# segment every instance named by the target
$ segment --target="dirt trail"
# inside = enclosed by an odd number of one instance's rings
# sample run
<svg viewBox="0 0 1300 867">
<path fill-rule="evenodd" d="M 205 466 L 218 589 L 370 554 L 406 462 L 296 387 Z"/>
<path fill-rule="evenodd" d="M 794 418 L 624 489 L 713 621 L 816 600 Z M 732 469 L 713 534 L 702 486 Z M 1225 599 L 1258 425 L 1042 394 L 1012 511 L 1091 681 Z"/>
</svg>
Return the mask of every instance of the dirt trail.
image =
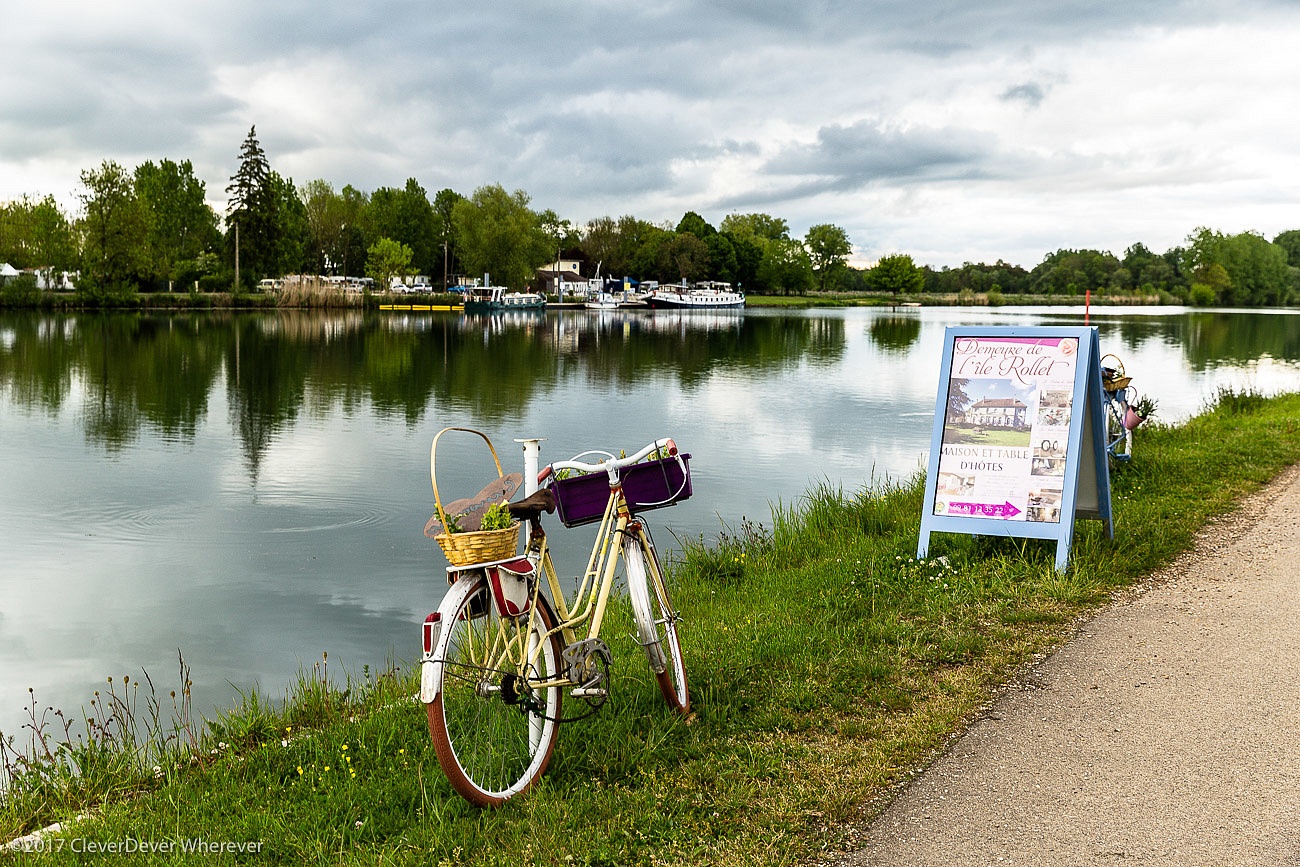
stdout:
<svg viewBox="0 0 1300 867">
<path fill-rule="evenodd" d="M 1300 865 L 1300 467 L 1294 467 L 1205 534 L 1195 551 L 1082 626 L 1076 636 L 1011 689 L 872 824 L 865 849 L 841 861 L 842 867 L 895 865 Z"/>
</svg>

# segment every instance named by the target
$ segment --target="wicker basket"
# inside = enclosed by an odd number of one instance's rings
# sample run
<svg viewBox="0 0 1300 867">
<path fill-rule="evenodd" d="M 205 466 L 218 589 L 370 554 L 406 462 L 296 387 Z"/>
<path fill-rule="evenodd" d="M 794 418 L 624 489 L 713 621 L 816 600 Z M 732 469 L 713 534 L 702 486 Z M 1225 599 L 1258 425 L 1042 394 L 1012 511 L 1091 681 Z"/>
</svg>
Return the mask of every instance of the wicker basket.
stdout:
<svg viewBox="0 0 1300 867">
<path fill-rule="evenodd" d="M 487 436 L 477 430 L 449 426 L 440 431 L 433 439 L 430 455 L 430 472 L 437 510 L 437 514 L 443 525 L 445 531 L 434 536 L 452 566 L 463 566 L 506 559 L 516 555 L 520 533 L 518 521 L 505 529 L 469 531 L 452 533 L 446 532 L 447 516 L 439 492 L 436 474 L 436 452 L 439 439 L 446 433 L 453 430 L 472 433 L 482 438 L 491 452 L 500 479 L 505 477 L 495 449 Z"/>
<path fill-rule="evenodd" d="M 1103 371 L 1102 387 L 1107 392 L 1115 392 L 1128 387 L 1133 379 L 1126 375 L 1123 363 L 1118 357 L 1112 354 L 1107 354 L 1099 361 Z M 1107 363 L 1108 358 L 1111 362 Z"/>
<path fill-rule="evenodd" d="M 514 526 L 500 530 L 474 531 L 448 534 L 444 533 L 435 537 L 451 565 L 462 566 L 508 559 L 515 555 L 519 538 L 519 527 L 517 522 Z"/>
</svg>

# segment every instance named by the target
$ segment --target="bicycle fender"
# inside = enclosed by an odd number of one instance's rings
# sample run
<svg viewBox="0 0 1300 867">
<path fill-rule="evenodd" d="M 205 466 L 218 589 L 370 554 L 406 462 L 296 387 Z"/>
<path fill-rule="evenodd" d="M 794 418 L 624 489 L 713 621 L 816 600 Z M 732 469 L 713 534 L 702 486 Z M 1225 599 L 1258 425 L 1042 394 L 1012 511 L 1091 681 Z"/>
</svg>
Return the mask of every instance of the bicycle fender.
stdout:
<svg viewBox="0 0 1300 867">
<path fill-rule="evenodd" d="M 448 628 L 440 628 L 431 650 L 426 650 L 421 659 L 421 673 L 419 699 L 422 703 L 429 704 L 437 699 L 439 685 L 442 681 L 443 662 L 452 630 Z M 450 588 L 439 607 L 437 612 L 440 625 L 448 624 L 467 596 L 479 587 L 483 579 L 480 575 L 461 579 Z"/>
<path fill-rule="evenodd" d="M 429 704 L 436 700 L 438 693 L 437 687 L 440 682 L 441 668 L 441 663 L 437 662 L 432 659 L 424 659 L 421 664 L 421 678 L 419 696 L 421 703 Z"/>
</svg>

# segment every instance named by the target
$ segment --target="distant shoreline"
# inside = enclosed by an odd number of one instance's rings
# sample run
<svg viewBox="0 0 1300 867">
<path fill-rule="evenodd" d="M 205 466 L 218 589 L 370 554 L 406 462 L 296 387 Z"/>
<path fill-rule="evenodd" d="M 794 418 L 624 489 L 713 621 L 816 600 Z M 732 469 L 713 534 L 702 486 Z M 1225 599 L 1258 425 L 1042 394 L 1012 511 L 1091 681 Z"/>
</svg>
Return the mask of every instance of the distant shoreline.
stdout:
<svg viewBox="0 0 1300 867">
<path fill-rule="evenodd" d="M 391 309 L 459 309 L 463 299 L 456 294 L 412 295 L 374 294 L 366 296 L 342 294 L 292 299 L 261 293 L 137 293 L 123 297 L 90 298 L 75 292 L 42 292 L 37 295 L 17 298 L 0 296 L 0 310 L 211 310 L 344 309 L 370 310 Z M 747 308 L 880 307 L 1007 307 L 1048 306 L 1077 307 L 1086 304 L 1086 297 L 1074 295 L 995 295 L 992 299 L 988 293 L 892 295 L 877 293 L 814 293 L 803 295 L 747 295 Z M 1185 306 L 1160 295 L 1111 295 L 1091 299 L 1092 307 Z M 548 302 L 548 309 L 582 309 L 582 302 Z M 1276 307 L 1251 309 L 1294 309 L 1294 304 Z M 643 309 L 634 305 L 623 310 Z"/>
</svg>

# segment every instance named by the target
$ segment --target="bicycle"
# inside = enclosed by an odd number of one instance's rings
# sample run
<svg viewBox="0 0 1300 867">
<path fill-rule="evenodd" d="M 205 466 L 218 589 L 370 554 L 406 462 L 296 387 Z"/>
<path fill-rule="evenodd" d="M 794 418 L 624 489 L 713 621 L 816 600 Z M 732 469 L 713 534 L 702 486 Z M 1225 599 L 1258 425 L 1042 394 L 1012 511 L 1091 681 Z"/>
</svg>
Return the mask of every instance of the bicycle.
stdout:
<svg viewBox="0 0 1300 867">
<path fill-rule="evenodd" d="M 1107 354 L 1100 359 L 1103 389 L 1107 409 L 1106 418 L 1106 451 L 1112 462 L 1123 463 L 1130 461 L 1133 455 L 1133 429 L 1137 424 L 1130 425 L 1129 420 L 1131 411 L 1129 399 L 1132 378 L 1126 375 L 1122 361 L 1114 354 Z"/>
<path fill-rule="evenodd" d="M 524 555 L 448 566 L 451 589 L 424 626 L 420 698 L 426 706 L 429 731 L 440 765 L 456 792 L 475 805 L 492 808 L 528 791 L 547 770 L 555 745 L 558 725 L 594 714 L 608 699 L 612 654 L 600 636 L 619 561 L 623 562 L 636 633 L 665 701 L 680 714 L 689 713 L 690 701 L 678 630 L 680 616 L 672 605 L 656 549 L 640 512 L 675 504 L 691 495 L 688 455 L 680 453 L 672 439 L 658 439 L 627 458 L 592 451 L 546 466 L 538 475 L 539 490 L 507 509 L 530 527 Z M 540 515 L 556 511 L 567 528 L 601 521 L 585 572 L 569 604 L 553 564 Z M 563 716 L 564 699 L 578 699 L 579 713 Z M 578 459 L 601 454 L 599 462 Z"/>
</svg>

